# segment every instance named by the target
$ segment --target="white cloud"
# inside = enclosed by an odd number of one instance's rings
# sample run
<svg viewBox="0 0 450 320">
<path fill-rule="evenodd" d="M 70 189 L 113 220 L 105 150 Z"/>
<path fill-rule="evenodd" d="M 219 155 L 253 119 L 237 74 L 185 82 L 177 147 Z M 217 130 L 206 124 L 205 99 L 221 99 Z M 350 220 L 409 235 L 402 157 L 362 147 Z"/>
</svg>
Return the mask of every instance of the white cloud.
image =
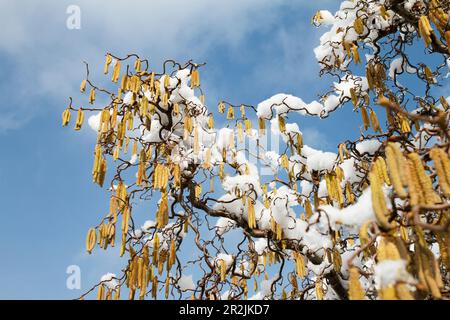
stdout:
<svg viewBox="0 0 450 320">
<path fill-rule="evenodd" d="M 330 148 L 329 139 L 323 132 L 313 127 L 304 127 L 306 128 L 302 128 L 303 140 L 306 145 L 322 150 L 326 150 Z"/>
<path fill-rule="evenodd" d="M 38 112 L 43 105 L 66 105 L 68 96 L 77 92 L 78 85 L 84 73 L 82 60 L 87 60 L 93 67 L 93 74 L 101 75 L 104 54 L 109 51 L 122 55 L 133 51 L 149 58 L 156 64 L 164 58 L 175 58 L 183 61 L 191 58 L 197 60 L 206 56 L 208 52 L 217 48 L 225 48 L 238 57 L 243 54 L 240 49 L 254 32 L 263 33 L 272 31 L 284 23 L 281 11 L 288 6 L 283 0 L 251 0 L 243 1 L 233 0 L 220 2 L 205 0 L 137 1 L 63 1 L 45 0 L 41 1 L 27 0 L 19 2 L 0 0 L 1 4 L 0 19 L 8 31 L 0 33 L 0 56 L 5 57 L 1 63 L 4 70 L 3 78 L 0 82 L 0 94 L 10 96 L 9 104 L 0 106 L 3 117 L 0 121 L 0 130 L 12 129 L 22 126 Z M 296 33 L 281 31 L 278 36 L 281 41 L 278 64 L 283 64 L 283 59 L 291 57 L 304 42 L 298 41 Z M 81 10 L 81 30 L 66 29 L 66 8 L 70 5 L 78 5 Z M 329 1 L 321 1 L 313 4 L 319 6 Z M 308 17 L 298 17 L 308 23 Z M 301 4 L 301 8 L 312 4 Z"/>
</svg>

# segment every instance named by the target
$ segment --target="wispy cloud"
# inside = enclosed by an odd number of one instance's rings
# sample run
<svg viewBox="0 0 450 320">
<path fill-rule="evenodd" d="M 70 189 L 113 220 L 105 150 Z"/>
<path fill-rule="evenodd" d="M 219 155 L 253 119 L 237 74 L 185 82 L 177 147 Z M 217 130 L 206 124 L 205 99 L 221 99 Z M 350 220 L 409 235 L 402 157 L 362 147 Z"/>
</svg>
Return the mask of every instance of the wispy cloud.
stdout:
<svg viewBox="0 0 450 320">
<path fill-rule="evenodd" d="M 100 70 L 105 52 L 112 51 L 121 54 L 136 52 L 144 55 L 157 62 L 165 58 L 185 59 L 203 57 L 217 48 L 226 48 L 228 53 L 237 58 L 243 54 L 240 49 L 253 33 L 265 34 L 277 29 L 274 46 L 267 42 L 267 56 L 274 56 L 276 62 L 267 67 L 266 73 L 284 74 L 285 81 L 297 81 L 301 70 L 294 71 L 304 59 L 299 46 L 299 37 L 304 38 L 304 31 L 297 25 L 293 25 L 293 29 L 277 28 L 284 23 L 281 13 L 288 5 L 282 0 L 258 0 L 215 2 L 206 0 L 180 1 L 110 1 L 102 3 L 84 0 L 80 1 L 38 1 L 27 0 L 20 3 L 2 0 L 1 20 L 8 30 L 0 34 L 0 57 L 3 57 L 2 69 L 9 67 L 0 77 L 0 94 L 8 97 L 8 102 L 1 105 L 0 131 L 19 128 L 28 122 L 38 112 L 49 112 L 41 105 L 65 105 L 67 96 L 76 91 L 79 82 L 83 75 L 82 60 L 86 59 Z M 73 4 L 81 8 L 81 30 L 66 29 L 66 7 Z M 267 88 L 277 79 L 268 76 L 261 86 Z M 297 7 L 311 6 L 311 4 L 298 4 Z M 318 7 L 329 1 L 318 1 Z M 286 62 L 296 60 L 295 66 Z"/>
<path fill-rule="evenodd" d="M 305 145 L 306 144 L 309 146 L 322 150 L 327 150 L 333 147 L 329 142 L 329 137 L 328 137 L 321 131 L 313 127 L 306 127 L 302 129 L 302 132 Z"/>
</svg>

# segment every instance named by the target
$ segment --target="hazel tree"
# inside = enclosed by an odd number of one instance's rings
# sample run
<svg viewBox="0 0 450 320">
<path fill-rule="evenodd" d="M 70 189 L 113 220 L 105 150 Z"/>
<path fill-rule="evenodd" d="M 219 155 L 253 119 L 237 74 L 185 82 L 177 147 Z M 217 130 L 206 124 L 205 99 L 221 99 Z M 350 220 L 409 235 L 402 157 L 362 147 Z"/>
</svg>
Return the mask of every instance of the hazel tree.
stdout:
<svg viewBox="0 0 450 320">
<path fill-rule="evenodd" d="M 87 233 L 86 248 L 88 252 L 116 246 L 126 262 L 120 275 L 107 273 L 80 298 L 98 295 L 97 299 L 119 299 L 122 290 L 128 298 L 223 299 L 442 299 L 449 297 L 450 239 L 450 175 L 448 111 L 450 99 L 440 95 L 448 85 L 450 43 L 449 0 L 356 0 L 343 2 L 334 14 L 326 10 L 319 10 L 311 20 L 315 26 L 325 28 L 319 44 L 314 50 L 321 76 L 334 78 L 329 91 L 310 103 L 289 94 L 277 94 L 255 106 L 219 101 L 218 111 L 207 108 L 200 81 L 200 72 L 205 65 L 189 61 L 183 64 L 167 59 L 159 69 L 134 53 L 123 58 L 107 53 L 103 72 L 111 77 L 112 83 L 102 88 L 91 82 L 88 69 L 79 91 L 88 93 L 91 106 L 75 107 L 71 97 L 69 106 L 63 113 L 63 127 L 76 115 L 75 130 L 81 130 L 86 112 L 92 113 L 87 124 L 98 133 L 94 151 L 93 182 L 106 189 L 110 198 L 109 209 Z M 359 139 L 342 141 L 333 153 L 317 150 L 305 144 L 298 124 L 302 116 L 320 118 L 333 125 L 332 113 L 348 107 L 361 115 L 361 122 L 353 124 Z M 269 148 L 265 140 L 269 136 L 280 143 L 274 148 Z M 106 107 L 97 103 L 97 96 L 108 101 Z M 221 117 L 222 128 L 215 128 L 216 117 Z"/>
</svg>

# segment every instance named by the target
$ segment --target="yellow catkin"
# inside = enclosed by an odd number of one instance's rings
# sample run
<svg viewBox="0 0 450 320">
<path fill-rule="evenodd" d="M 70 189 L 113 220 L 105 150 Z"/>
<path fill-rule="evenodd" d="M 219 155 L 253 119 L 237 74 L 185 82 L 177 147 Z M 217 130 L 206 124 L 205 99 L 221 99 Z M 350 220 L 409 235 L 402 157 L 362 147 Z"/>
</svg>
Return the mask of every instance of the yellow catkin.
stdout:
<svg viewBox="0 0 450 320">
<path fill-rule="evenodd" d="M 153 279 L 152 284 L 151 294 L 154 299 L 158 298 L 157 297 L 158 282 L 158 278 L 156 275 Z"/>
<path fill-rule="evenodd" d="M 86 249 L 88 253 L 91 253 L 95 245 L 96 241 L 96 229 L 94 228 L 90 228 L 88 231 L 86 239 Z"/>
<path fill-rule="evenodd" d="M 354 21 L 353 26 L 356 32 L 356 33 L 360 35 L 364 33 L 364 24 L 361 18 L 359 17 Z"/>
<path fill-rule="evenodd" d="M 389 240 L 386 244 L 386 250 L 385 248 L 387 260 L 388 259 L 391 260 L 399 260 L 402 258 L 397 246 L 396 245 L 394 242 L 390 241 Z"/>
<path fill-rule="evenodd" d="M 402 283 L 399 283 L 398 285 L 397 283 L 395 287 L 396 295 L 400 300 L 414 300 L 414 296 L 412 295 L 410 290 L 409 290 L 407 285 Z"/>
<path fill-rule="evenodd" d="M 382 288 L 379 291 L 379 295 L 381 300 L 397 300 L 397 298 L 395 288 L 393 285 L 390 285 L 390 286 Z"/>
<path fill-rule="evenodd" d="M 130 207 L 126 206 L 123 212 L 122 221 L 122 230 L 121 245 L 120 256 L 124 256 L 123 255 L 125 251 L 126 241 L 126 236 L 128 231 L 129 225 L 129 219 L 130 215 L 129 208 Z"/>
<path fill-rule="evenodd" d="M 350 88 L 350 95 L 353 106 L 355 106 L 355 108 L 358 104 L 359 99 L 357 93 L 356 95 L 356 91 L 355 88 Z"/>
<path fill-rule="evenodd" d="M 438 233 L 437 232 L 436 237 L 439 247 L 439 249 L 441 256 L 442 263 L 445 265 L 447 270 L 450 270 L 450 234 L 448 233 Z M 445 226 L 450 218 L 449 212 L 447 210 L 446 214 L 442 215 L 439 223 L 441 226 Z"/>
<path fill-rule="evenodd" d="M 133 143 L 132 152 L 132 156 L 133 156 L 137 155 L 138 151 L 138 142 L 136 139 Z"/>
<path fill-rule="evenodd" d="M 431 38 L 431 32 L 433 32 L 433 30 L 430 24 L 427 16 L 421 16 L 418 21 L 419 33 L 424 40 L 424 42 L 427 48 L 431 43 L 432 41 Z"/>
<path fill-rule="evenodd" d="M 76 131 L 80 130 L 84 121 L 84 113 L 80 108 L 77 113 L 77 116 L 75 125 L 75 129 Z"/>
<path fill-rule="evenodd" d="M 103 109 L 103 111 L 101 113 L 100 120 L 99 131 L 103 133 L 107 131 L 108 131 L 110 124 L 110 113 L 108 109 Z"/>
<path fill-rule="evenodd" d="M 381 15 L 384 20 L 387 20 L 389 17 L 390 16 L 386 9 L 387 8 L 383 5 L 382 4 L 379 8 L 380 12 Z"/>
<path fill-rule="evenodd" d="M 340 180 L 339 181 L 335 175 L 334 179 L 334 183 L 335 187 L 334 187 L 336 191 L 336 199 L 341 207 L 343 207 L 344 203 L 343 189 L 342 191 Z"/>
<path fill-rule="evenodd" d="M 121 79 L 120 86 L 118 91 L 120 92 L 118 93 L 125 92 L 128 90 L 129 76 L 128 78 L 127 74 L 124 74 Z"/>
<path fill-rule="evenodd" d="M 281 157 L 280 161 L 281 165 L 284 169 L 289 169 L 289 159 L 287 155 L 287 154 L 284 153 Z"/>
<path fill-rule="evenodd" d="M 378 157 L 376 161 L 377 170 L 379 175 L 380 179 L 389 186 L 391 185 L 391 183 L 387 170 L 387 166 L 384 158 L 380 157 Z"/>
<path fill-rule="evenodd" d="M 408 154 L 408 158 L 412 161 L 412 167 L 414 168 L 416 176 L 420 186 L 420 190 L 423 194 L 423 201 L 426 203 L 424 204 L 433 205 L 436 203 L 441 202 L 439 196 L 435 193 L 430 176 L 426 173 L 421 159 L 418 154 L 413 152 Z"/>
<path fill-rule="evenodd" d="M 388 143 L 385 149 L 387 166 L 390 178 L 395 191 L 400 198 L 404 199 L 407 197 L 407 193 L 405 192 L 404 188 L 405 182 L 404 184 L 405 178 L 401 176 L 404 175 L 404 170 L 405 162 L 402 154 L 400 150 L 396 144 L 392 143 Z"/>
<path fill-rule="evenodd" d="M 159 238 L 158 233 L 155 233 L 153 240 L 153 248 L 152 259 L 152 263 L 153 265 L 157 265 L 159 260 L 159 247 L 160 243 L 159 242 Z"/>
<path fill-rule="evenodd" d="M 200 198 L 202 191 L 202 186 L 199 184 L 198 183 L 195 187 L 195 196 L 196 198 Z"/>
<path fill-rule="evenodd" d="M 63 127 L 68 125 L 70 121 L 71 113 L 69 108 L 68 108 L 64 110 L 62 114 L 62 125 Z"/>
<path fill-rule="evenodd" d="M 170 245 L 169 253 L 168 266 L 169 271 L 171 267 L 175 262 L 176 260 L 176 243 L 174 239 L 172 239 Z"/>
<path fill-rule="evenodd" d="M 255 210 L 254 206 L 253 201 L 249 196 L 247 201 L 248 205 L 248 224 L 250 229 L 252 229 L 256 228 L 256 223 Z"/>
<path fill-rule="evenodd" d="M 174 187 L 178 189 L 179 188 L 181 187 L 181 170 L 179 165 L 178 164 L 174 164 L 172 168 L 172 172 Z"/>
<path fill-rule="evenodd" d="M 340 143 L 338 148 L 339 154 L 339 158 L 340 162 L 344 162 L 345 158 L 343 146 L 344 148 L 345 144 L 341 143 Z"/>
<path fill-rule="evenodd" d="M 378 262 L 386 260 L 397 260 L 401 259 L 401 257 L 396 245 L 392 242 L 385 238 L 382 238 L 380 242 L 379 243 L 377 250 L 377 260 Z"/>
<path fill-rule="evenodd" d="M 169 211 L 168 204 L 168 197 L 167 192 L 162 192 L 161 195 L 161 200 L 158 207 L 157 216 L 157 227 L 160 228 L 164 227 L 168 222 L 168 209 Z"/>
<path fill-rule="evenodd" d="M 205 151 L 205 156 L 204 160 L 203 165 L 202 165 L 204 169 L 209 169 L 211 166 L 211 150 L 210 148 L 206 148 Z"/>
<path fill-rule="evenodd" d="M 347 200 L 348 203 L 351 204 L 355 202 L 355 195 L 353 193 L 351 185 L 349 181 L 347 181 L 345 187 L 345 192 Z"/>
<path fill-rule="evenodd" d="M 343 198 L 342 191 L 340 184 L 340 183 L 337 178 L 335 173 L 330 173 L 325 176 L 326 185 L 330 199 L 335 200 L 342 206 L 343 202 Z"/>
<path fill-rule="evenodd" d="M 178 103 L 174 103 L 173 106 L 173 110 L 172 110 L 174 115 L 178 115 L 180 112 L 180 108 Z"/>
<path fill-rule="evenodd" d="M 357 268 L 355 267 L 351 267 L 349 271 L 349 299 L 352 300 L 363 300 L 365 296 L 365 295 L 364 291 L 359 280 L 359 272 Z"/>
<path fill-rule="evenodd" d="M 439 268 L 433 253 L 425 246 L 427 245 L 420 244 L 420 239 L 415 253 L 416 263 L 416 267 L 418 270 L 418 278 L 422 285 L 426 287 L 433 297 L 439 299 L 442 297 L 440 289 L 443 285 Z M 422 242 L 425 242 L 422 235 L 418 238 L 422 238 Z"/>
<path fill-rule="evenodd" d="M 367 244 L 370 240 L 368 233 L 369 231 L 370 223 L 372 222 L 366 222 L 361 226 L 359 231 L 359 235 L 361 246 L 363 246 Z"/>
<path fill-rule="evenodd" d="M 385 197 L 384 193 L 382 189 L 382 185 L 378 174 L 372 169 L 369 174 L 369 178 L 371 187 L 371 193 L 373 209 L 378 223 L 381 227 L 387 230 L 391 229 L 393 226 L 387 219 L 388 210 L 386 204 Z"/>
<path fill-rule="evenodd" d="M 252 125 L 251 120 L 249 119 L 245 119 L 244 122 L 245 129 L 247 134 L 250 134 L 251 133 Z"/>
<path fill-rule="evenodd" d="M 424 71 L 425 79 L 430 83 L 432 83 L 434 78 L 433 74 L 431 70 L 428 66 L 424 66 Z"/>
<path fill-rule="evenodd" d="M 226 260 L 220 259 L 219 261 L 220 277 L 220 278 L 222 282 L 225 281 L 226 277 L 227 269 L 227 265 L 225 261 Z"/>
<path fill-rule="evenodd" d="M 347 246 L 349 247 L 353 247 L 355 242 L 354 243 L 354 239 L 352 238 L 348 238 L 347 241 Z"/>
<path fill-rule="evenodd" d="M 448 158 L 445 152 L 440 148 L 433 148 L 430 152 L 430 158 L 433 160 L 437 174 L 439 179 L 439 185 L 442 191 L 446 197 L 450 197 L 450 181 L 448 180 L 449 176 L 447 173 L 448 167 Z"/>
<path fill-rule="evenodd" d="M 112 74 L 112 79 L 111 77 L 112 82 L 116 83 L 118 80 L 120 75 L 120 71 L 121 65 L 120 61 L 116 61 L 116 62 L 114 66 Z"/>
<path fill-rule="evenodd" d="M 141 117 L 143 117 L 147 115 L 149 103 L 147 97 L 144 95 L 141 100 L 140 106 L 139 109 L 139 113 Z"/>
<path fill-rule="evenodd" d="M 213 129 L 214 127 L 214 118 L 212 114 L 210 114 L 208 118 L 208 127 L 209 129 Z"/>
<path fill-rule="evenodd" d="M 162 191 L 166 189 L 168 183 L 169 175 L 170 171 L 168 167 L 163 164 L 157 164 L 154 170 L 154 176 L 153 185 L 154 189 L 159 189 Z"/>
<path fill-rule="evenodd" d="M 368 117 L 367 111 L 365 107 L 363 107 L 359 110 L 361 110 L 361 114 L 364 128 L 366 131 L 370 126 L 369 115 Z"/>
<path fill-rule="evenodd" d="M 411 160 L 407 159 L 407 180 L 408 190 L 410 200 L 410 204 L 414 206 L 424 202 L 423 199 L 423 194 L 421 190 L 421 188 L 418 177 L 417 176 L 415 168 Z"/>
<path fill-rule="evenodd" d="M 360 56 L 358 50 L 358 46 L 354 44 L 353 44 L 351 48 L 353 59 L 354 63 L 357 64 L 361 62 Z"/>
<path fill-rule="evenodd" d="M 224 164 L 222 161 L 219 165 L 219 176 L 221 180 L 223 180 L 225 176 L 224 168 Z"/>
<path fill-rule="evenodd" d="M 97 144 L 95 148 L 94 159 L 93 172 L 92 170 L 93 178 L 93 182 L 98 184 L 102 187 L 103 183 L 106 171 L 106 159 L 103 158 L 102 153 L 102 149 L 100 144 Z"/>
<path fill-rule="evenodd" d="M 80 85 L 80 92 L 83 92 L 81 93 L 85 92 L 87 81 L 85 78 L 84 81 L 83 79 Z"/>
<path fill-rule="evenodd" d="M 107 74 L 108 72 L 108 68 L 111 62 L 112 62 L 112 58 L 110 54 L 107 54 L 105 59 L 104 70 L 104 74 Z"/>
<path fill-rule="evenodd" d="M 98 286 L 97 299 L 98 300 L 104 300 L 105 292 L 104 286 L 105 285 L 101 284 Z"/>
<path fill-rule="evenodd" d="M 96 96 L 96 90 L 97 89 L 93 88 L 90 90 L 89 97 L 89 103 L 92 104 L 95 102 Z"/>
<path fill-rule="evenodd" d="M 409 238 L 408 231 L 407 227 L 406 227 L 402 225 L 399 229 L 401 238 L 404 240 L 402 241 L 408 242 Z"/>
<path fill-rule="evenodd" d="M 191 88 L 198 87 L 200 86 L 200 82 L 199 73 L 198 69 L 194 69 L 191 74 Z"/>
<path fill-rule="evenodd" d="M 340 182 L 343 180 L 345 175 L 343 169 L 339 166 L 338 165 L 335 169 L 336 177 L 337 181 Z"/>
<path fill-rule="evenodd" d="M 440 152 L 440 159 L 443 166 L 444 171 L 446 178 L 450 186 L 450 161 L 449 156 L 444 150 L 440 149 L 439 154 Z"/>
<path fill-rule="evenodd" d="M 339 250 L 335 247 L 332 251 L 333 262 L 333 266 L 336 272 L 341 272 L 342 264 L 342 258 L 340 253 Z"/>
<path fill-rule="evenodd" d="M 231 120 L 234 119 L 234 111 L 233 106 L 230 105 L 227 112 L 227 120 Z"/>
<path fill-rule="evenodd" d="M 283 236 L 283 234 L 281 225 L 277 224 L 276 225 L 276 238 L 277 240 L 281 240 Z"/>
<path fill-rule="evenodd" d="M 311 207 L 311 202 L 308 200 L 310 199 L 306 199 L 304 203 L 304 211 L 306 215 L 307 218 L 309 219 L 313 214 L 312 205 Z"/>
<path fill-rule="evenodd" d="M 221 101 L 220 103 L 219 101 L 218 108 L 219 113 L 224 113 L 225 109 L 225 105 L 223 101 Z"/>
<path fill-rule="evenodd" d="M 141 72 L 141 60 L 138 58 L 137 57 L 134 63 L 134 66 L 135 70 L 139 72 L 140 70 Z"/>
<path fill-rule="evenodd" d="M 410 133 L 411 131 L 410 123 L 408 119 L 404 116 L 399 114 L 397 116 L 398 122 L 400 126 L 400 129 L 402 133 Z"/>
<path fill-rule="evenodd" d="M 244 120 L 245 116 L 245 105 L 241 104 L 240 108 L 241 114 L 241 116 Z"/>
<path fill-rule="evenodd" d="M 134 129 L 133 125 L 134 121 L 134 117 L 132 112 L 131 111 L 127 113 L 127 128 L 128 130 L 132 130 Z"/>
<path fill-rule="evenodd" d="M 303 146 L 303 138 L 301 134 L 297 134 L 296 139 L 297 139 L 296 144 L 296 151 L 299 156 L 301 154 L 301 150 Z"/>
<path fill-rule="evenodd" d="M 386 115 L 387 121 L 390 127 L 394 127 L 395 126 L 395 122 L 392 112 L 390 108 L 385 108 Z"/>
<path fill-rule="evenodd" d="M 265 133 L 266 126 L 265 119 L 263 118 L 258 118 L 258 124 L 260 133 L 263 134 Z"/>
<path fill-rule="evenodd" d="M 370 117 L 371 125 L 374 131 L 377 132 L 382 133 L 382 130 L 379 123 L 378 118 L 375 112 L 374 112 L 372 108 L 370 111 Z"/>
<path fill-rule="evenodd" d="M 298 252 L 294 252 L 294 256 L 295 262 L 297 276 L 303 279 L 306 277 L 306 271 L 305 264 L 303 256 L 299 253 Z"/>
<path fill-rule="evenodd" d="M 120 152 L 120 146 L 118 145 L 114 148 L 113 155 L 113 160 L 115 161 L 119 158 Z"/>
<path fill-rule="evenodd" d="M 146 167 L 146 154 L 144 149 L 142 149 L 139 156 L 139 161 L 137 178 L 136 183 L 138 185 L 142 185 L 143 181 L 143 180 L 147 178 L 146 175 L 145 169 Z"/>
<path fill-rule="evenodd" d="M 316 296 L 317 300 L 323 300 L 323 294 L 322 280 L 321 278 L 317 278 L 316 280 L 315 287 Z"/>
<path fill-rule="evenodd" d="M 286 131 L 286 125 L 285 118 L 279 115 L 278 114 L 278 119 L 279 131 L 283 133 Z"/>
<path fill-rule="evenodd" d="M 193 128 L 193 121 L 191 117 L 187 116 L 186 116 L 184 120 L 184 127 L 186 135 L 186 136 L 190 134 L 192 132 Z"/>
</svg>

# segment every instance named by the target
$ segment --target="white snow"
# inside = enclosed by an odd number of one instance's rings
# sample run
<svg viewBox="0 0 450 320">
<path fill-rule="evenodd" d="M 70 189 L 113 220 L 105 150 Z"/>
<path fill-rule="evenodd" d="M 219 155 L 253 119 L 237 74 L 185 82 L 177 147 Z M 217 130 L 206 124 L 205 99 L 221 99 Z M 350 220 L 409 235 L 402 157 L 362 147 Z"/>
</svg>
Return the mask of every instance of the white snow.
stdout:
<svg viewBox="0 0 450 320">
<path fill-rule="evenodd" d="M 373 139 L 374 140 L 365 140 L 356 144 L 355 148 L 361 155 L 365 153 L 373 155 L 371 154 L 373 154 L 378 150 L 382 143 L 377 140 Z"/>
<path fill-rule="evenodd" d="M 337 158 L 337 154 L 330 152 L 325 152 L 318 150 L 316 150 L 306 145 L 304 145 L 301 151 L 302 156 L 306 157 L 306 165 L 309 170 L 315 170 L 319 171 L 324 170 L 332 170 L 334 165 Z"/>
<path fill-rule="evenodd" d="M 236 223 L 232 220 L 224 217 L 220 217 L 217 222 L 215 226 L 216 228 L 216 232 L 218 235 L 222 235 L 230 230 L 235 227 Z"/>
<path fill-rule="evenodd" d="M 178 283 L 179 286 L 181 291 L 195 290 L 195 286 L 192 275 L 182 275 L 179 280 Z"/>
<path fill-rule="evenodd" d="M 112 273 L 108 273 L 104 275 L 103 275 L 100 280 L 106 287 L 112 290 L 116 289 L 119 283 L 117 279 L 116 274 Z"/>
<path fill-rule="evenodd" d="M 339 209 L 330 205 L 325 205 L 320 207 L 320 209 L 327 213 L 331 223 L 331 227 L 334 228 L 336 223 L 348 225 L 353 226 L 362 226 L 365 222 L 375 220 L 375 216 L 373 211 L 371 195 L 371 188 L 369 187 L 364 190 L 364 191 L 360 197 L 358 198 L 357 202 L 342 209 Z"/>
<path fill-rule="evenodd" d="M 410 274 L 406 271 L 407 262 L 404 260 L 384 260 L 374 265 L 374 275 L 375 283 L 377 288 L 384 288 L 390 285 L 394 284 L 399 281 L 409 282 L 410 283 L 415 281 Z"/>
</svg>

